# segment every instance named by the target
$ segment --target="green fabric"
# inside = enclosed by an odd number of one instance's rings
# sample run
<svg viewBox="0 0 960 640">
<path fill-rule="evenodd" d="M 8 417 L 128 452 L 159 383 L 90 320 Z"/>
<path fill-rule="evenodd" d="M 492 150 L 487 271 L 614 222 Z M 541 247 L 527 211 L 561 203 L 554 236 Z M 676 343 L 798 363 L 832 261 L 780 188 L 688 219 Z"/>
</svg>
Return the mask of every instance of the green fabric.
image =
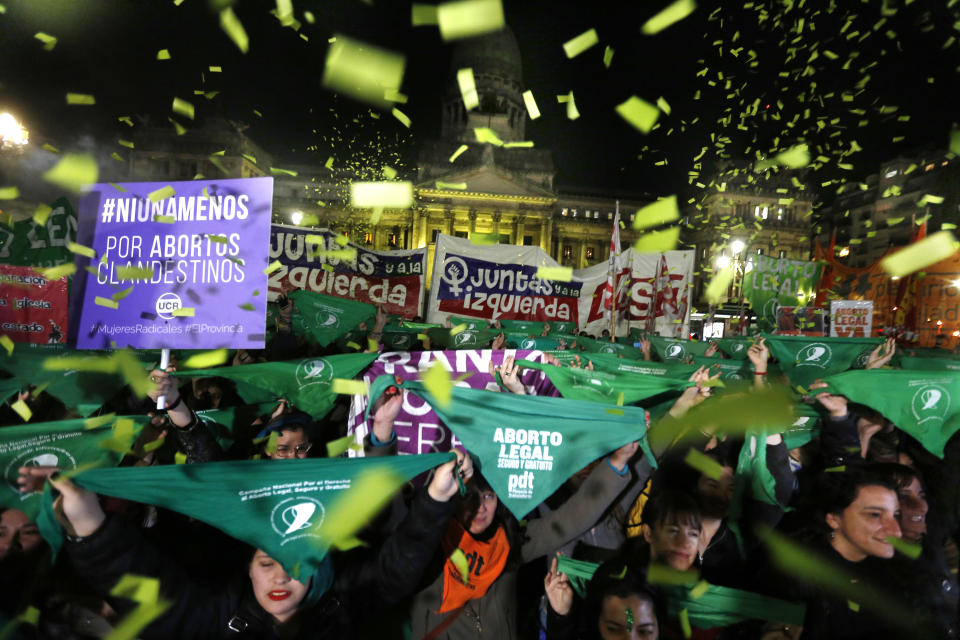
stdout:
<svg viewBox="0 0 960 640">
<path fill-rule="evenodd" d="M 518 333 L 524 333 L 528 335 L 541 336 L 547 323 L 540 321 L 512 320 L 500 319 L 500 325 L 503 330 Z"/>
<path fill-rule="evenodd" d="M 70 409 L 84 409 L 81 415 L 87 415 L 110 399 L 125 386 L 127 380 L 119 373 L 106 373 L 101 371 L 77 369 L 63 370 L 44 370 L 44 361 L 50 358 L 85 358 L 91 363 L 99 363 L 104 359 L 111 356 L 110 352 L 85 350 L 79 351 L 57 346 L 18 344 L 12 354 L 8 355 L 6 350 L 0 349 L 0 368 L 13 376 L 24 389 L 29 385 L 40 387 L 46 385 L 44 390 L 61 401 Z M 145 367 L 157 363 L 156 353 L 139 350 L 126 350 Z"/>
<path fill-rule="evenodd" d="M 378 357 L 379 353 L 355 353 L 320 357 L 291 361 L 269 362 L 208 369 L 176 372 L 174 376 L 194 378 L 221 377 L 234 381 L 239 395 L 248 404 L 272 402 L 279 398 L 285 398 L 297 408 L 308 413 L 316 419 L 323 417 L 333 406 L 337 395 L 332 390 L 332 379 L 352 379 Z"/>
<path fill-rule="evenodd" d="M 577 329 L 577 323 L 570 321 L 550 321 L 549 334 L 568 334 Z"/>
<path fill-rule="evenodd" d="M 944 358 L 926 357 L 918 357 L 900 356 L 900 365 L 903 369 L 910 370 L 941 371 L 960 371 L 960 360 Z"/>
<path fill-rule="evenodd" d="M 819 435 L 820 429 L 820 414 L 810 405 L 800 402 L 794 404 L 794 411 L 796 415 L 796 420 L 782 435 L 788 451 L 805 445 Z"/>
<path fill-rule="evenodd" d="M 746 338 L 722 338 L 716 340 L 720 350 L 732 359 L 739 360 L 749 360 L 747 354 L 749 347 L 753 344 L 753 340 Z"/>
<path fill-rule="evenodd" d="M 49 204 L 52 210 L 44 226 L 40 227 L 31 219 L 22 220 L 13 224 L 10 230 L 5 227 L 0 235 L 0 260 L 3 264 L 25 266 L 50 267 L 73 261 L 75 256 L 67 249 L 67 243 L 76 241 L 77 217 L 68 199 L 60 198 Z"/>
<path fill-rule="evenodd" d="M 376 315 L 376 308 L 372 305 L 304 290 L 291 291 L 289 297 L 295 306 L 292 322 L 294 333 L 311 335 L 320 346 L 326 346 L 364 322 L 369 322 L 368 329 L 372 327 L 372 323 Z"/>
<path fill-rule="evenodd" d="M 616 404 L 622 392 L 624 404 L 633 404 L 664 393 L 679 392 L 693 383 L 666 377 L 616 374 L 603 371 L 558 366 L 518 359 L 517 363 L 522 367 L 535 369 L 545 372 L 548 377 L 564 398 L 612 404 Z"/>
<path fill-rule="evenodd" d="M 454 457 L 452 453 L 361 458 L 227 461 L 190 465 L 170 465 L 91 470 L 79 473 L 72 478 L 77 485 L 96 493 L 167 508 L 202 521 L 260 549 L 281 563 L 294 578 L 331 570 L 326 557 L 330 547 L 327 526 L 343 526 L 343 522 L 330 523 L 329 513 L 333 510 L 343 512 L 340 498 L 353 499 L 350 489 L 366 475 L 387 474 L 404 482 Z M 61 545 L 60 531 L 42 531 L 55 552 Z"/>
<path fill-rule="evenodd" d="M 605 371 L 611 373 L 627 373 L 654 376 L 665 376 L 685 381 L 697 370 L 698 366 L 674 362 L 662 362 L 627 359 L 613 354 L 583 353 L 568 351 L 557 351 L 550 354 L 565 364 L 576 361 L 578 356 L 583 367 L 592 362 L 595 370 Z"/>
<path fill-rule="evenodd" d="M 258 432 L 261 427 L 252 427 L 251 423 L 258 417 L 272 412 L 278 405 L 274 402 L 267 402 L 259 404 L 239 406 L 220 409 L 199 410 L 195 412 L 208 429 L 213 433 L 222 449 L 226 450 L 232 447 L 237 438 L 247 436 L 252 437 L 255 428 Z M 251 433 L 243 434 L 238 434 L 238 421 Z"/>
<path fill-rule="evenodd" d="M 380 342 L 386 350 L 406 351 L 421 350 L 423 345 L 418 337 L 423 332 L 417 328 L 397 327 L 390 327 L 384 329 Z"/>
<path fill-rule="evenodd" d="M 538 336 L 532 337 L 522 333 L 506 333 L 506 348 L 532 350 L 553 351 L 561 348 L 561 338 L 556 336 L 542 337 Z"/>
<path fill-rule="evenodd" d="M 400 386 L 427 401 L 446 426 L 461 440 L 468 451 L 479 459 L 481 472 L 501 501 L 520 520 L 560 487 L 568 478 L 591 462 L 629 442 L 639 440 L 652 465 L 657 465 L 646 442 L 646 415 L 643 409 L 628 406 L 614 407 L 604 404 L 553 397 L 519 396 L 509 393 L 452 387 L 452 402 L 445 407 L 419 382 L 407 380 Z M 371 388 L 370 403 L 375 402 L 379 392 L 396 381 L 390 376 L 379 376 L 387 379 Z"/>
<path fill-rule="evenodd" d="M 489 342 L 499 335 L 500 330 L 490 329 L 472 330 L 466 329 L 454 334 L 451 329 L 441 328 L 432 328 L 425 331 L 430 340 L 432 350 L 440 348 L 447 349 L 479 349 L 486 348 Z"/>
<path fill-rule="evenodd" d="M 725 381 L 748 380 L 752 380 L 753 376 L 753 367 L 751 362 L 747 360 L 721 359 L 706 357 L 692 356 L 693 363 L 697 366 L 705 366 L 709 368 L 710 375 L 714 375 L 719 371 L 721 374 L 720 379 Z"/>
<path fill-rule="evenodd" d="M 681 361 L 690 356 L 704 356 L 706 350 L 709 346 L 708 342 L 695 341 L 672 338 L 666 338 L 661 336 L 649 335 L 648 337 L 651 342 L 652 348 L 661 360 L 665 361 Z"/>
<path fill-rule="evenodd" d="M 883 342 L 883 338 L 842 338 L 794 336 L 780 336 L 764 334 L 765 342 L 773 356 L 777 358 L 780 368 L 793 384 L 807 387 L 815 380 L 845 371 L 853 367 L 865 349 L 874 348 Z"/>
<path fill-rule="evenodd" d="M 634 359 L 634 360 L 643 359 L 643 352 L 639 349 L 620 343 L 607 340 L 598 340 L 581 336 L 576 336 L 576 344 L 584 350 L 582 351 L 593 353 L 605 353 L 621 355 L 625 358 Z"/>
<path fill-rule="evenodd" d="M 422 332 L 428 329 L 433 328 L 441 327 L 441 324 L 431 323 L 420 323 L 409 321 L 404 321 L 401 325 L 402 328 L 411 329 L 415 329 Z"/>
<path fill-rule="evenodd" d="M 18 469 L 22 466 L 56 466 L 65 471 L 89 466 L 102 467 L 118 465 L 124 454 L 120 451 L 128 450 L 142 427 L 143 416 L 128 416 L 134 423 L 133 431 L 111 443 L 105 442 L 115 436 L 114 425 L 116 418 L 110 420 L 105 424 L 88 429 L 86 425 L 89 420 L 77 419 L 19 425 L 0 428 L 0 468 L 3 474 L 3 482 L 0 488 L 0 507 L 22 509 L 31 520 L 35 520 L 41 505 L 40 493 L 20 494 L 17 488 Z"/>
<path fill-rule="evenodd" d="M 757 316 L 757 323 L 763 331 L 771 331 L 777 327 L 776 311 L 780 306 L 799 307 L 812 299 L 817 290 L 823 263 L 816 262 L 769 258 L 764 256 L 755 256 L 754 267 L 746 272 L 743 279 L 743 294 Z"/>
<path fill-rule="evenodd" d="M 449 316 L 449 322 L 451 327 L 456 327 L 462 325 L 466 325 L 465 329 L 472 330 L 485 330 L 490 328 L 490 323 L 485 318 L 475 318 L 456 316 Z M 424 329 L 435 327 L 441 325 L 424 325 Z"/>
<path fill-rule="evenodd" d="M 831 392 L 845 396 L 850 400 L 867 406 L 879 412 L 901 429 L 915 438 L 931 453 L 943 458 L 945 444 L 960 426 L 960 372 L 934 372 L 878 369 L 879 370 L 849 371 L 831 376 L 825 380 L 830 386 Z"/>
<path fill-rule="evenodd" d="M 661 585 L 660 588 L 666 599 L 670 617 L 676 619 L 682 610 L 687 610 L 691 624 L 701 629 L 723 628 L 748 620 L 765 620 L 802 626 L 805 615 L 805 604 L 786 601 L 747 591 L 712 584 L 696 598 L 690 592 L 698 587 L 672 586 Z M 562 554 L 558 559 L 558 572 L 566 575 L 575 592 L 581 597 L 585 597 L 586 585 L 593 578 L 600 564 L 576 560 Z"/>
<path fill-rule="evenodd" d="M 949 358 L 956 359 L 960 358 L 960 354 L 955 353 L 951 350 L 937 347 L 900 347 L 897 351 L 908 357 L 929 358 Z"/>
</svg>

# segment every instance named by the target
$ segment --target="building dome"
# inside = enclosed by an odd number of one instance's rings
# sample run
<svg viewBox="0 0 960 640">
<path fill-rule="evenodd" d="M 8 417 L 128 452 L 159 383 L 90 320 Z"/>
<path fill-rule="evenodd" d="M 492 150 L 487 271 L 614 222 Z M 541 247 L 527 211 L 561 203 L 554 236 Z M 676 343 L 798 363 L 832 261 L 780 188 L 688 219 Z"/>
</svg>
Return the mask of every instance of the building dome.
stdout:
<svg viewBox="0 0 960 640">
<path fill-rule="evenodd" d="M 475 75 L 481 73 L 501 76 L 505 79 L 511 80 L 518 85 L 522 84 L 522 66 L 519 46 L 515 36 L 509 27 L 505 27 L 499 31 L 462 40 L 454 47 L 451 60 L 450 75 L 454 78 L 458 69 L 468 67 L 473 68 Z"/>
</svg>

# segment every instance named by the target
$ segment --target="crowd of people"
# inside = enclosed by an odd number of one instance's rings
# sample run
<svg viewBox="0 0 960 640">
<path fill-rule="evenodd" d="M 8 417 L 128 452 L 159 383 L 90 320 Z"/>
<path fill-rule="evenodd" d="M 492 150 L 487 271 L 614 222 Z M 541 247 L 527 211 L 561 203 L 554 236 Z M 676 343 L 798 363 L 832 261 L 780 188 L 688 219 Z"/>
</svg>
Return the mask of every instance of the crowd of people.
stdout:
<svg viewBox="0 0 960 640">
<path fill-rule="evenodd" d="M 771 425 L 759 438 L 718 429 L 703 411 L 722 394 L 737 394 L 748 404 L 753 394 L 781 383 L 768 368 L 774 362 L 762 337 L 747 349 L 753 380 L 743 387 L 720 388 L 710 366 L 699 367 L 666 411 L 632 442 L 587 465 L 521 521 L 507 509 L 467 450 L 401 492 L 359 535 L 365 545 L 331 552 L 321 571 L 295 579 L 292 568 L 210 526 L 167 509 L 98 496 L 50 466 L 20 467 L 18 484 L 24 494 L 50 488 L 66 541 L 55 559 L 36 523 L 15 507 L 0 510 L 0 612 L 23 638 L 106 638 L 137 604 L 113 591 L 124 575 L 156 577 L 165 606 L 135 636 L 145 638 L 407 638 L 431 640 L 478 638 L 725 638 L 775 640 L 850 638 L 954 638 L 958 629 L 957 535 L 960 515 L 955 442 L 951 441 L 942 460 L 872 408 L 855 404 L 818 382 L 810 386 L 802 400 L 819 414 L 819 432 L 808 442 L 790 449 L 782 434 L 790 425 Z M 198 412 L 244 405 L 229 379 L 173 376 L 177 363 L 152 370 L 147 399 L 124 388 L 99 413 L 144 414 L 150 420 L 121 466 L 172 465 L 179 453 L 189 466 L 256 458 L 265 466 L 325 455 L 325 443 L 345 436 L 350 396 L 342 396 L 327 415 L 312 415 L 284 398 L 233 431 L 249 435 L 224 448 L 215 427 Z M 336 353 L 338 346 L 321 347 L 295 332 L 286 308 L 265 351 L 237 350 L 232 366 Z M 396 420 L 406 391 L 396 386 L 372 403 L 363 454 L 370 457 L 397 456 Z M 51 395 L 24 388 L 19 397 L 49 421 L 75 417 Z M 496 369 L 504 393 L 527 394 L 512 356 Z M 403 322 L 380 314 L 357 342 L 384 350 L 381 339 L 389 324 Z M 897 347 L 890 340 L 872 353 L 866 368 L 889 367 Z M 552 366 L 593 366 L 588 362 L 548 355 Z M 562 338 L 558 351 L 577 350 L 576 331 Z M 499 332 L 486 347 L 509 349 L 507 337 Z M 647 340 L 639 339 L 643 359 L 656 359 Z M 14 412 L 4 411 L 6 425 L 23 424 Z M 743 463 L 745 450 L 763 469 Z M 653 460 L 640 447 L 643 438 L 651 445 Z M 723 357 L 712 344 L 706 356 Z"/>
</svg>

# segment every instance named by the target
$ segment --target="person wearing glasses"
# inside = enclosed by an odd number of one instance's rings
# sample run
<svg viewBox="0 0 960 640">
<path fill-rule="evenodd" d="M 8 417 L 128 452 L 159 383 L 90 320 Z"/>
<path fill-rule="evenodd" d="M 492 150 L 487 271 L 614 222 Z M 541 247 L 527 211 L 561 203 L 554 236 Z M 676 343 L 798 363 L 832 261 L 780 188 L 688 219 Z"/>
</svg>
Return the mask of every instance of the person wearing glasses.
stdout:
<svg viewBox="0 0 960 640">
<path fill-rule="evenodd" d="M 300 411 L 293 410 L 288 413 L 282 413 L 273 418 L 257 435 L 255 441 L 260 442 L 263 456 L 274 460 L 289 459 L 303 459 L 307 457 L 312 445 L 312 436 L 314 428 L 314 422 L 310 415 Z M 271 433 L 278 433 L 274 447 L 270 446 Z"/>
</svg>

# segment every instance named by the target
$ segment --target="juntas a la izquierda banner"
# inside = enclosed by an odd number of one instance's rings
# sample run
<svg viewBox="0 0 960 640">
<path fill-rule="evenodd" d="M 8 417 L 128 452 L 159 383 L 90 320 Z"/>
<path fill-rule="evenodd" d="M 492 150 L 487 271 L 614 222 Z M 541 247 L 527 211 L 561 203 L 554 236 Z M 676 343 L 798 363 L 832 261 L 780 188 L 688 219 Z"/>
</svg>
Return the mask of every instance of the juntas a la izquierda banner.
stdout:
<svg viewBox="0 0 960 640">
<path fill-rule="evenodd" d="M 428 321 L 442 323 L 451 315 L 492 320 L 574 321 L 582 329 L 597 333 L 609 327 L 610 321 L 602 306 L 602 293 L 607 277 L 607 263 L 575 271 L 571 282 L 541 281 L 536 276 L 538 266 L 555 267 L 559 264 L 539 247 L 511 245 L 482 246 L 473 244 L 468 240 L 440 234 L 437 239 L 431 290 L 427 311 Z M 618 315 L 618 334 L 626 335 L 628 321 L 633 325 L 674 335 L 682 334 L 689 318 L 689 292 L 694 260 L 692 251 L 672 251 L 664 253 L 640 254 L 627 250 L 620 255 L 625 267 L 618 280 L 622 282 L 617 309 L 627 308 L 628 314 Z"/>
<path fill-rule="evenodd" d="M 269 275 L 269 288 L 271 299 L 280 293 L 298 288 L 380 306 L 389 314 L 411 318 L 419 316 L 425 290 L 426 248 L 406 250 L 374 251 L 350 242 L 343 246 L 334 241 L 338 234 L 327 229 L 316 230 L 284 225 L 273 225 L 271 229 L 270 260 L 279 260 L 281 267 Z M 357 249 L 356 260 L 348 262 L 327 256 L 317 256 L 315 252 L 340 250 L 346 247 Z M 324 270 L 323 265 L 332 266 L 332 271 Z"/>
<path fill-rule="evenodd" d="M 264 344 L 267 292 L 268 237 L 272 205 L 273 178 L 95 184 L 80 200 L 80 224 L 95 227 L 91 243 L 96 258 L 78 257 L 78 275 L 90 266 L 94 272 L 83 278 L 83 302 L 77 338 L 78 348 L 204 348 L 227 347 L 262 348 Z M 132 268 L 143 270 L 133 275 L 123 270 Z"/>
<path fill-rule="evenodd" d="M 543 363 L 543 351 L 517 350 L 406 351 L 382 353 L 364 372 L 363 378 L 368 384 L 384 374 L 415 380 L 436 361 L 440 361 L 454 379 L 470 374 L 456 382 L 457 386 L 479 389 L 496 390 L 500 388 L 493 376 L 489 375 L 488 364 L 501 365 L 507 356 Z M 447 451 L 459 443 L 426 402 L 416 395 L 405 393 L 402 407 L 394 423 L 400 453 L 411 454 Z M 372 427 L 373 413 L 365 423 L 364 416 L 368 402 L 368 396 L 354 395 L 348 420 L 348 433 L 354 435 L 360 444 Z M 521 369 L 520 378 L 530 394 L 556 396 L 560 394 L 543 372 L 532 369 Z"/>
<path fill-rule="evenodd" d="M 29 267 L 0 265 L 0 332 L 10 337 L 13 341 L 43 344 L 56 344 L 66 342 L 68 307 L 68 289 L 67 276 L 52 281 Z"/>
</svg>

